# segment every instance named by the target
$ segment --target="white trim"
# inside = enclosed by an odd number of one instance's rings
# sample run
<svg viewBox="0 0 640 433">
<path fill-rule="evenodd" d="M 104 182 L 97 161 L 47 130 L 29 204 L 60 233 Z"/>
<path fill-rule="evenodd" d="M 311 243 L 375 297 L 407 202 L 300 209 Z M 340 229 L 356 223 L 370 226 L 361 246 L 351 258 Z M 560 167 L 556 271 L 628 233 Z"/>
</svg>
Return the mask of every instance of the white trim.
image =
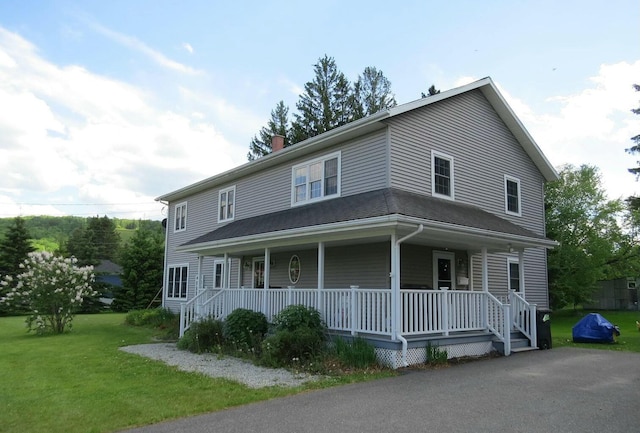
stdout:
<svg viewBox="0 0 640 433">
<path fill-rule="evenodd" d="M 264 285 L 264 273 L 266 270 L 266 265 L 264 256 L 262 257 L 253 257 L 252 262 L 251 284 L 251 287 L 255 289 L 256 287 L 255 275 L 256 267 L 256 263 L 261 262 L 263 263 L 263 287 Z"/>
<path fill-rule="evenodd" d="M 511 215 L 518 216 L 522 216 L 522 192 L 520 179 L 504 174 L 504 189 L 505 209 L 505 213 Z M 509 210 L 508 193 L 508 182 L 516 183 L 518 192 L 517 199 L 517 203 L 518 211 L 516 212 Z"/>
<path fill-rule="evenodd" d="M 190 274 L 189 263 L 178 263 L 172 264 L 167 266 L 166 289 L 166 299 L 181 300 L 188 299 L 189 295 L 189 284 L 188 279 Z M 186 266 L 186 291 L 185 296 L 169 296 L 169 279 L 170 269 L 182 268 Z M 180 293 L 180 287 L 178 287 L 178 293 Z M 175 293 L 172 286 L 172 293 Z M 181 281 L 183 281 L 181 277 Z"/>
<path fill-rule="evenodd" d="M 341 196 L 341 151 L 332 153 L 294 165 L 291 170 L 291 207 L 298 206 L 330 199 L 336 198 Z M 337 189 L 336 193 L 329 195 L 325 195 L 325 163 L 333 159 L 337 159 Z M 315 198 L 310 198 L 311 194 L 311 184 L 309 180 L 309 167 L 317 163 L 322 163 L 321 192 L 320 196 Z M 299 201 L 296 201 L 296 169 L 306 168 L 305 183 L 305 198 Z"/>
<path fill-rule="evenodd" d="M 519 293 L 523 292 L 522 291 L 522 285 L 520 280 L 521 276 L 520 267 L 520 262 L 518 258 L 511 257 L 507 257 L 507 289 L 510 290 L 515 290 Z M 512 288 L 511 285 L 512 276 L 511 275 L 511 265 L 513 264 L 517 264 L 518 266 L 518 278 L 519 286 L 518 290 Z"/>
<path fill-rule="evenodd" d="M 174 210 L 174 218 L 172 222 L 173 228 L 173 233 L 179 232 L 186 231 L 187 225 L 187 214 L 188 216 L 187 207 L 187 201 L 184 201 L 175 205 Z M 180 212 L 180 216 L 178 216 L 178 209 L 184 209 Z M 182 227 L 182 221 L 185 224 Z"/>
<path fill-rule="evenodd" d="M 236 211 L 237 196 L 236 193 L 236 185 L 230 187 L 224 188 L 219 190 L 218 195 L 218 200 L 217 213 L 218 223 L 225 222 L 233 221 L 235 217 Z M 222 194 L 226 194 L 225 205 L 225 218 L 221 218 L 221 212 Z M 231 216 L 229 216 L 229 210 L 228 201 L 229 192 L 233 192 L 233 196 L 232 209 Z"/>
<path fill-rule="evenodd" d="M 455 200 L 454 175 L 454 158 L 451 156 L 435 150 L 431 150 L 431 190 L 432 196 L 449 200 Z M 449 185 L 449 190 L 450 194 L 448 195 L 437 193 L 435 188 L 436 184 L 435 179 L 436 174 L 435 171 L 435 157 L 449 161 L 450 168 Z"/>
<path fill-rule="evenodd" d="M 432 259 L 433 289 L 438 291 L 440 288 L 438 284 L 438 259 L 443 259 L 450 260 L 451 264 L 451 285 L 450 290 L 456 290 L 456 282 L 455 259 L 455 253 L 451 252 L 434 250 L 432 255 Z"/>
<path fill-rule="evenodd" d="M 259 242 L 269 242 L 271 246 L 290 245 L 299 238 L 323 236 L 323 241 L 353 238 L 353 231 L 366 232 L 376 231 L 385 232 L 401 224 L 423 224 L 425 229 L 443 234 L 454 234 L 477 237 L 476 242 L 485 241 L 493 245 L 502 244 L 505 251 L 509 243 L 513 246 L 527 248 L 532 247 L 553 248 L 559 244 L 555 241 L 504 233 L 483 229 L 465 227 L 453 224 L 402 216 L 396 214 L 384 216 L 327 224 L 319 226 L 298 228 L 209 242 L 197 245 L 183 245 L 175 247 L 177 252 L 189 252 L 196 253 L 216 248 L 225 248 L 231 251 L 242 251 L 248 245 L 254 245 Z"/>
<path fill-rule="evenodd" d="M 294 285 L 298 283 L 300 279 L 301 271 L 301 261 L 298 255 L 297 254 L 293 254 L 290 259 L 288 267 L 288 273 L 289 281 Z M 294 258 L 296 258 L 298 263 L 298 275 L 295 281 L 292 278 L 291 272 L 291 268 Z"/>
<path fill-rule="evenodd" d="M 224 286 L 224 280 L 225 274 L 224 263 L 225 263 L 224 259 L 215 259 L 213 265 L 213 277 L 212 288 L 215 289 L 222 289 Z M 217 285 L 216 280 L 217 269 L 216 269 L 219 265 L 220 267 L 220 283 L 221 284 Z"/>
</svg>

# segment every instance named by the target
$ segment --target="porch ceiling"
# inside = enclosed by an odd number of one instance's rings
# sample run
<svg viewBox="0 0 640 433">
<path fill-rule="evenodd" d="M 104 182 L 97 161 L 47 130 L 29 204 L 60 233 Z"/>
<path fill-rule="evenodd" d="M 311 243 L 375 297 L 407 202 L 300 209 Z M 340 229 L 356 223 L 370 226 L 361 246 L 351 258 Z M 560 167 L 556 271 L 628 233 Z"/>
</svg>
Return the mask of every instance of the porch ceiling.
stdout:
<svg viewBox="0 0 640 433">
<path fill-rule="evenodd" d="M 456 249 L 477 250 L 483 248 L 494 251 L 520 250 L 526 248 L 537 247 L 552 248 L 555 242 L 476 207 L 395 189 L 388 188 L 361 194 L 324 201 L 262 216 L 235 221 L 180 246 L 177 250 L 205 255 L 237 254 L 263 250 L 268 247 L 275 251 L 292 247 L 315 246 L 319 241 L 331 245 L 372 242 L 388 240 L 393 233 L 400 238 L 416 230 L 420 224 L 424 230 L 412 238 L 410 242 Z"/>
</svg>

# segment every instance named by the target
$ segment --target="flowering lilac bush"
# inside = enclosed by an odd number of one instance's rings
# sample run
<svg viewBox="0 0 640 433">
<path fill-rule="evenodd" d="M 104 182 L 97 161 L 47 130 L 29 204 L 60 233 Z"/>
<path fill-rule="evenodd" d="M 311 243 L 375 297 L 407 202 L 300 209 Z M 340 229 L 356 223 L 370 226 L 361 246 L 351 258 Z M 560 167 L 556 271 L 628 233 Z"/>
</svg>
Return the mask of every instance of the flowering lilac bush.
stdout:
<svg viewBox="0 0 640 433">
<path fill-rule="evenodd" d="M 35 330 L 38 334 L 51 333 L 59 334 L 70 328 L 75 313 L 81 305 L 85 297 L 97 295 L 91 285 L 94 281 L 93 266 L 79 267 L 75 258 L 66 258 L 55 256 L 48 252 L 32 252 L 20 266 L 22 272 L 15 279 L 10 276 L 5 276 L 0 285 L 10 290 L 6 296 L 0 299 L 0 303 L 8 305 L 22 305 L 30 312 L 26 322 L 30 332 Z"/>
</svg>

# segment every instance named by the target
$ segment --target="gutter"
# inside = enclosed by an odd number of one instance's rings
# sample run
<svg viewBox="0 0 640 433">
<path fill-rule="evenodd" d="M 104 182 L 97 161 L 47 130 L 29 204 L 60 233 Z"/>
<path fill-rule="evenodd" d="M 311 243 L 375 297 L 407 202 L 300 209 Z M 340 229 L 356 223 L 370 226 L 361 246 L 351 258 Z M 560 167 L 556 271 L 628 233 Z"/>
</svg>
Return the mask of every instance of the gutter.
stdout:
<svg viewBox="0 0 640 433">
<path fill-rule="evenodd" d="M 394 257 L 394 261 L 399 259 L 400 251 L 400 244 L 409 239 L 420 234 L 424 229 L 424 225 L 420 223 L 416 230 L 400 239 L 396 240 L 395 245 L 397 248 L 397 257 Z M 396 332 L 395 338 L 402 343 L 402 351 L 401 362 L 404 367 L 408 366 L 407 356 L 408 346 L 407 340 L 402 336 L 400 332 Z M 396 263 L 394 267 L 394 272 L 398 274 L 395 276 L 397 288 L 397 299 L 398 310 L 400 309 L 400 297 L 399 276 L 400 270 L 399 263 Z M 397 311 L 396 318 L 397 323 L 395 328 L 400 331 L 400 312 Z"/>
</svg>

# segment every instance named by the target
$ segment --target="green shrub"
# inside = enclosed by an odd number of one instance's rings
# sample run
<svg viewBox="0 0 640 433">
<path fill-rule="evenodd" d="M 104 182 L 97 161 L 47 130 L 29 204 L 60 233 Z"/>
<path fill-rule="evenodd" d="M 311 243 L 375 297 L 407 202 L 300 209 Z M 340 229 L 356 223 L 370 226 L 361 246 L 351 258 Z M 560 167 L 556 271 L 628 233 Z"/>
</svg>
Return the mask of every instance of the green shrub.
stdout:
<svg viewBox="0 0 640 433">
<path fill-rule="evenodd" d="M 339 338 L 334 341 L 334 348 L 336 355 L 344 366 L 356 368 L 367 368 L 377 365 L 377 359 L 374 347 L 363 339 L 358 337 L 354 339 L 351 343 Z"/>
<path fill-rule="evenodd" d="M 195 353 L 214 352 L 220 351 L 224 345 L 223 326 L 223 322 L 212 318 L 207 318 L 192 323 L 187 331 L 184 333 L 183 337 L 178 340 L 177 347 L 182 350 L 187 350 Z"/>
<path fill-rule="evenodd" d="M 316 309 L 302 305 L 290 305 L 281 310 L 274 318 L 274 327 L 276 332 L 285 330 L 290 331 L 294 331 L 300 328 L 307 328 L 324 336 L 326 328 L 321 318 L 319 313 Z"/>
<path fill-rule="evenodd" d="M 179 316 L 168 309 L 164 308 L 154 308 L 156 309 L 136 310 L 130 311 L 125 317 L 125 323 L 132 326 L 146 327 L 166 331 L 169 338 L 176 338 L 179 330 Z"/>
<path fill-rule="evenodd" d="M 237 350 L 259 350 L 264 337 L 268 330 L 268 323 L 266 317 L 263 313 L 241 308 L 238 308 L 228 315 L 224 322 L 224 330 L 223 334 L 227 344 L 234 346 Z"/>
<path fill-rule="evenodd" d="M 448 354 L 446 350 L 441 350 L 438 345 L 433 345 L 432 346 L 430 342 L 425 348 L 426 352 L 426 364 L 437 365 L 442 364 L 446 364 L 448 361 Z"/>
<path fill-rule="evenodd" d="M 325 344 L 323 335 L 318 333 L 317 331 L 306 326 L 302 326 L 294 330 L 281 330 L 270 336 L 265 339 L 262 345 L 262 360 L 263 364 L 275 367 L 289 366 L 314 359 L 322 355 L 325 349 Z"/>
</svg>

